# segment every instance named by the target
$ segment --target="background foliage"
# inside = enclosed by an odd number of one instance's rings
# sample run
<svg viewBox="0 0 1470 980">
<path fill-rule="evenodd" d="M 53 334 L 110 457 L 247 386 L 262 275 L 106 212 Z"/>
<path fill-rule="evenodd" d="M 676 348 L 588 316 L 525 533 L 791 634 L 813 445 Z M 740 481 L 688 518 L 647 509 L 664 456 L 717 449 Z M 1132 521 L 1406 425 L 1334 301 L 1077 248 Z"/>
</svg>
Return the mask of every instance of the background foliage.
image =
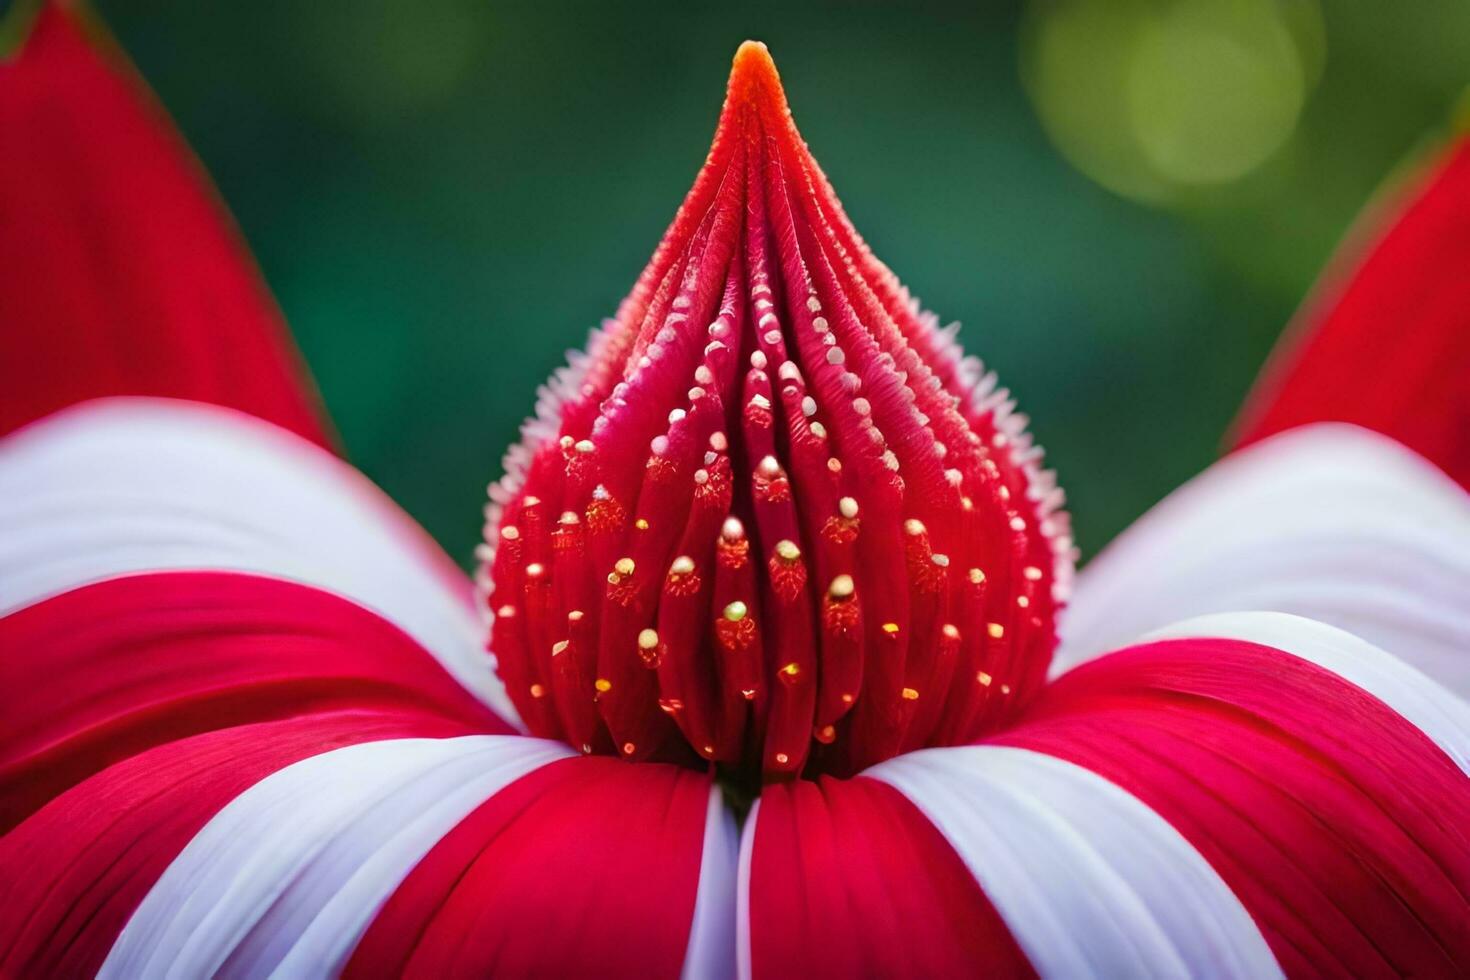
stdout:
<svg viewBox="0 0 1470 980">
<path fill-rule="evenodd" d="M 1448 122 L 1470 76 L 1470 16 L 1461 0 L 1388 4 L 1295 0 L 1099 0 L 1018 5 L 485 3 L 474 0 L 260 0 L 245 4 L 95 2 L 178 121 L 229 201 L 302 345 L 353 459 L 465 561 L 478 538 L 483 490 L 542 379 L 629 288 L 704 157 L 732 51 L 748 35 L 771 44 L 802 128 L 865 237 L 932 310 L 965 324 L 961 336 L 1018 395 L 1069 492 L 1082 546 L 1089 555 L 1160 496 L 1209 462 L 1252 376 L 1331 248 L 1380 180 Z"/>
</svg>

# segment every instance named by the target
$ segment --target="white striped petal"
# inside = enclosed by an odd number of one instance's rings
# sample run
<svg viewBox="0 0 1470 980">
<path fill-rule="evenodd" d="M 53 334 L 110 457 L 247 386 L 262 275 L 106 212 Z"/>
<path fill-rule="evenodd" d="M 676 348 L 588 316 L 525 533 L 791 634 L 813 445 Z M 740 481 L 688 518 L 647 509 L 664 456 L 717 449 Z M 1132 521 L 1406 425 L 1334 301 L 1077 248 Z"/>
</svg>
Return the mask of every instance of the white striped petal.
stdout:
<svg viewBox="0 0 1470 980">
<path fill-rule="evenodd" d="M 85 584 L 117 576 L 160 570 L 224 570 L 253 572 L 316 586 L 351 600 L 388 619 L 424 646 L 451 674 L 514 725 L 519 720 L 483 649 L 484 630 L 469 601 L 469 586 L 420 529 L 365 477 L 333 455 L 267 422 L 217 406 L 163 399 L 119 398 L 84 403 L 43 420 L 0 442 L 0 615 Z"/>
<path fill-rule="evenodd" d="M 1142 637 L 1143 641 L 1191 637 L 1237 639 L 1272 647 L 1319 665 L 1378 698 L 1420 730 L 1447 753 L 1463 771 L 1470 773 L 1470 704 L 1400 659 L 1341 629 L 1293 615 L 1257 612 L 1206 615 L 1171 625 Z"/>
<path fill-rule="evenodd" d="M 326 976 L 338 972 L 383 903 L 429 849 L 481 803 L 526 773 L 574 753 L 559 743 L 518 736 L 467 736 L 453 739 L 392 739 L 340 748 L 297 762 L 257 783 L 216 814 L 169 865 L 124 928 L 101 970 L 102 976 Z"/>
<path fill-rule="evenodd" d="M 1044 977 L 1279 977 L 1280 968 L 1248 912 L 1202 856 L 1157 813 L 1114 784 L 1081 767 L 1047 755 L 1012 747 L 975 746 L 925 750 L 889 760 L 864 773 L 898 788 L 941 831 L 970 870 L 1037 971 Z"/>
<path fill-rule="evenodd" d="M 1063 641 L 1053 665 L 1054 674 L 1170 623 L 1206 613 L 1259 610 L 1285 611 L 1340 627 L 1404 659 L 1462 696 L 1470 693 L 1470 495 L 1431 464 L 1384 436 L 1351 426 L 1332 423 L 1294 429 L 1221 460 L 1147 513 L 1084 569 L 1060 624 Z"/>
<path fill-rule="evenodd" d="M 742 830 L 737 868 L 736 889 L 736 970 L 739 980 L 751 980 L 753 973 L 751 907 L 751 884 L 755 834 L 760 808 L 760 801 L 758 797 L 753 803 Z"/>
<path fill-rule="evenodd" d="M 733 812 L 725 805 L 722 791 L 717 784 L 711 790 L 695 904 L 682 975 L 687 980 L 725 980 L 735 975 L 736 914 L 735 909 L 737 865 L 740 845 L 740 834 Z"/>
</svg>

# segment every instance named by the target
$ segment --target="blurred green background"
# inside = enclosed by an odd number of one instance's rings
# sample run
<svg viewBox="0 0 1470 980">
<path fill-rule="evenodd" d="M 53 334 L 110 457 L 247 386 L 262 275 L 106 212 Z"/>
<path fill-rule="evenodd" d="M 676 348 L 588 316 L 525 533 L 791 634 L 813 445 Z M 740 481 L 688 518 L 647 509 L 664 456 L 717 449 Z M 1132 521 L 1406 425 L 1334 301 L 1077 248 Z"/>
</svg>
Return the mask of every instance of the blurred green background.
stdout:
<svg viewBox="0 0 1470 980">
<path fill-rule="evenodd" d="M 484 489 L 543 378 L 625 294 L 705 156 L 733 49 L 746 36 L 770 43 L 802 129 L 865 237 L 932 310 L 965 324 L 960 337 L 1017 393 L 1068 492 L 1085 555 L 1210 460 L 1252 377 L 1335 242 L 1384 176 L 1447 125 L 1470 77 L 1470 10 L 1462 0 L 1391 5 L 1299 0 L 1113 0 L 955 5 L 474 2 L 470 0 L 261 0 L 246 4 L 97 0 L 96 5 L 171 110 L 231 204 L 308 358 L 353 459 L 466 562 L 477 540 Z"/>
</svg>

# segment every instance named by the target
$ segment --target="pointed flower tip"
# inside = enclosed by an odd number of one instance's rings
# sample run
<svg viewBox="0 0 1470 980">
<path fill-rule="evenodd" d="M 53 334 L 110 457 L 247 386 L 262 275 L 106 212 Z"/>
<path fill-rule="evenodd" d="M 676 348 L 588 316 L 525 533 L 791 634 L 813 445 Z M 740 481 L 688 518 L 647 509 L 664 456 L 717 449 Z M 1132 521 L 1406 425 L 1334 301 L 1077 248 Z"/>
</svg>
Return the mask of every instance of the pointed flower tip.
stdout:
<svg viewBox="0 0 1470 980">
<path fill-rule="evenodd" d="M 779 77 L 765 44 L 745 42 L 735 54 L 725 105 L 706 161 L 654 255 L 613 320 L 552 380 L 491 494 L 480 580 L 492 619 L 490 642 L 501 677 L 531 731 L 597 753 L 632 759 L 721 764 L 740 783 L 787 781 L 800 773 L 847 775 L 912 747 L 970 742 L 1011 715 L 1045 676 L 1074 551 L 1060 494 L 1007 390 L 916 304 L 859 237 L 791 119 Z"/>
<path fill-rule="evenodd" d="M 731 73 L 727 89 L 732 103 L 753 100 L 760 93 L 784 103 L 784 94 L 777 69 L 766 44 L 755 40 L 746 40 L 738 48 L 733 60 Z"/>
</svg>

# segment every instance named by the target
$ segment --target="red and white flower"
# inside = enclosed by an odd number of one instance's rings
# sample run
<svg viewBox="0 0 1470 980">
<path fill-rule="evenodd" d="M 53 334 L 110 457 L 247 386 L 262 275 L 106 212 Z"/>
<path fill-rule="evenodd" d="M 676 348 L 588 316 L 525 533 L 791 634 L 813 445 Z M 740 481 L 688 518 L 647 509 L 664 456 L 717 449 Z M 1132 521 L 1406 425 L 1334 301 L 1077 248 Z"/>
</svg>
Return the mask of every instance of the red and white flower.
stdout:
<svg viewBox="0 0 1470 980">
<path fill-rule="evenodd" d="M 1009 396 L 869 253 L 795 129 L 765 48 L 741 47 L 709 159 L 629 299 L 547 388 L 491 497 L 478 592 L 405 514 L 341 458 L 275 308 L 186 150 L 116 56 L 99 52 L 69 9 L 49 4 L 0 80 L 0 975 L 842 975 L 1465 975 L 1470 963 L 1470 470 L 1470 142 L 1448 146 L 1331 275 L 1247 407 L 1237 450 L 1158 506 L 1071 582 L 1074 554 L 1061 497 Z"/>
</svg>

